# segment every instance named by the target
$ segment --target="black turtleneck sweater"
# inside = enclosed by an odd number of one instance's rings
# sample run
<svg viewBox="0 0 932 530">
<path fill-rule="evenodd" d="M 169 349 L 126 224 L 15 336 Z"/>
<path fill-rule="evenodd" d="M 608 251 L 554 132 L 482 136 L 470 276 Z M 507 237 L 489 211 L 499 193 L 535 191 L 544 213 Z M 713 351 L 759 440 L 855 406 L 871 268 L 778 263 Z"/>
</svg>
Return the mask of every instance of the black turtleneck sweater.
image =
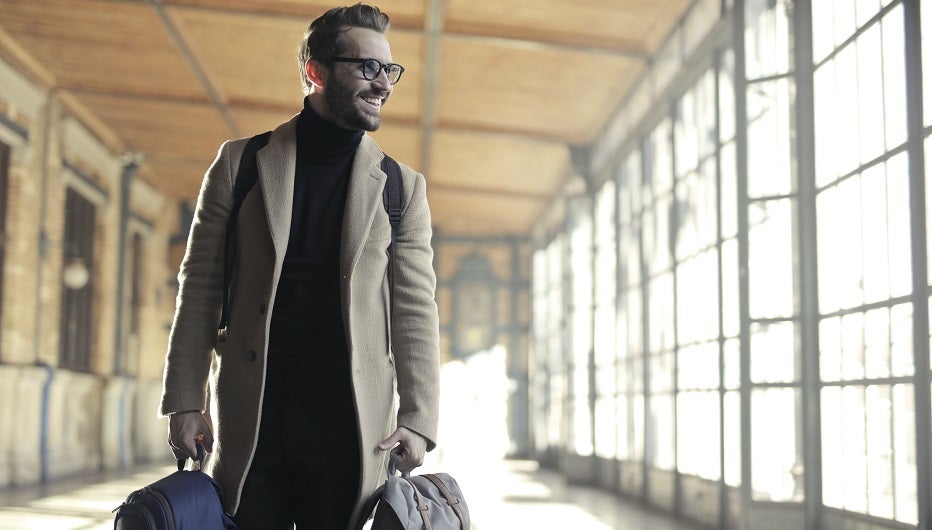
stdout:
<svg viewBox="0 0 932 530">
<path fill-rule="evenodd" d="M 306 99 L 297 123 L 297 150 L 293 205 L 289 240 L 274 305 L 271 322 L 269 352 L 270 360 L 303 357 L 313 357 L 317 368 L 324 369 L 331 363 L 345 363 L 346 346 L 340 298 L 339 253 L 343 218 L 351 165 L 364 132 L 346 130 L 317 116 Z"/>
</svg>

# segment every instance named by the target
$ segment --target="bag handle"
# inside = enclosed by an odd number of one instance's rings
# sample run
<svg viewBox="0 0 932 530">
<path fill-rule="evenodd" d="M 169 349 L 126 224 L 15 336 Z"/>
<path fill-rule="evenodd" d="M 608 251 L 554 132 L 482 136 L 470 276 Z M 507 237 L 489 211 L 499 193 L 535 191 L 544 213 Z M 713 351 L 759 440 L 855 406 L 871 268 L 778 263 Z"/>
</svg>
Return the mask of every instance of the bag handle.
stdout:
<svg viewBox="0 0 932 530">
<path fill-rule="evenodd" d="M 433 474 L 424 474 L 423 476 L 432 482 L 441 492 L 445 498 L 448 504 L 456 514 L 460 522 L 462 530 L 469 530 L 465 517 L 460 506 L 460 500 L 456 498 L 439 477 Z"/>
<path fill-rule="evenodd" d="M 204 453 L 204 449 L 200 443 L 196 443 L 197 456 L 192 458 L 195 463 L 195 470 L 200 471 L 203 469 Z M 177 467 L 178 471 L 182 471 L 184 469 L 187 459 L 187 458 L 177 459 Z"/>
</svg>

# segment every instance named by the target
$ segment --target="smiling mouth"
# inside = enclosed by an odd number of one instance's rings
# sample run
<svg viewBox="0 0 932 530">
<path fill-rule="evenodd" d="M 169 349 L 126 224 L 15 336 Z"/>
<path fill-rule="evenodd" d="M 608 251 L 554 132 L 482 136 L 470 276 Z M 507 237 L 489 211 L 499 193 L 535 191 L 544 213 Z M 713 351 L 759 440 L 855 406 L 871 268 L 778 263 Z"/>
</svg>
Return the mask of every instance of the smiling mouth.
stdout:
<svg viewBox="0 0 932 530">
<path fill-rule="evenodd" d="M 361 99 L 370 105 L 376 108 L 380 108 L 383 102 L 382 98 L 377 97 L 373 97 L 361 97 Z"/>
</svg>

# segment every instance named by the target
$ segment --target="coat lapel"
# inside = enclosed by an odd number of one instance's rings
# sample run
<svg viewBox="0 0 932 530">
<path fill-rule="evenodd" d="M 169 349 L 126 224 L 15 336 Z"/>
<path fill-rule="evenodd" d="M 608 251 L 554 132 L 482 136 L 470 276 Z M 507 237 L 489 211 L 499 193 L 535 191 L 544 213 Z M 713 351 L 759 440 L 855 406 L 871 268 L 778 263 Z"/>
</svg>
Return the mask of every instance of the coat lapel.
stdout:
<svg viewBox="0 0 932 530">
<path fill-rule="evenodd" d="M 260 182 L 270 233 L 272 237 L 275 251 L 276 261 L 280 262 L 285 255 L 290 231 L 293 200 L 296 157 L 296 126 L 298 115 L 276 128 L 270 138 L 268 145 L 257 153 L 257 162 Z"/>
<path fill-rule="evenodd" d="M 375 213 L 382 208 L 382 192 L 386 176 L 380 167 L 382 153 L 376 144 L 368 135 L 364 135 L 355 156 L 348 189 L 341 236 L 341 276 L 346 277 L 352 272 L 358 259 L 372 223 Z"/>
</svg>

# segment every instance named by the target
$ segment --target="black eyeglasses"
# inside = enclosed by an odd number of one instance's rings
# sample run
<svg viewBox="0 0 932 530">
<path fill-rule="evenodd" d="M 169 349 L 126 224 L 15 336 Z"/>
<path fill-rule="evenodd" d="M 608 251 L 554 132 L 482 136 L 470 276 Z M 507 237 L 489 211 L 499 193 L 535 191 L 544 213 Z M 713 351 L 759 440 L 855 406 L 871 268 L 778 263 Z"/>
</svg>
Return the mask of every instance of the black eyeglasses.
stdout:
<svg viewBox="0 0 932 530">
<path fill-rule="evenodd" d="M 335 62 L 342 62 L 361 63 L 363 75 L 366 80 L 374 80 L 379 76 L 381 71 L 384 70 L 388 78 L 389 82 L 393 85 L 397 83 L 405 69 L 401 65 L 394 63 L 383 64 L 378 60 L 371 58 L 359 58 L 335 57 L 331 60 Z"/>
</svg>

